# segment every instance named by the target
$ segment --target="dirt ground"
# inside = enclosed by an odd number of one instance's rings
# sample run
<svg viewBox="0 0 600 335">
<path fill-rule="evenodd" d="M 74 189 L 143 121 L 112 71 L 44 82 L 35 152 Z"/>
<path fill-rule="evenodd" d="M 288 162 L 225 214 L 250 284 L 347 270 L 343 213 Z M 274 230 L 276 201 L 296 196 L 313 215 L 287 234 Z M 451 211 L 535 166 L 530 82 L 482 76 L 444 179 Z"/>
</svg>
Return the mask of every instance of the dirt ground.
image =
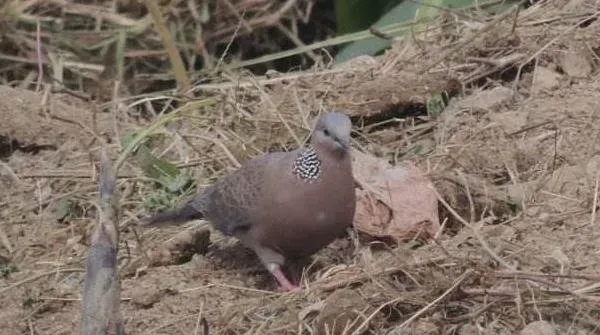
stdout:
<svg viewBox="0 0 600 335">
<path fill-rule="evenodd" d="M 301 73 L 200 85 L 196 90 L 218 99 L 214 106 L 194 109 L 185 119 L 166 126 L 154 150 L 189 171 L 202 187 L 240 163 L 262 152 L 292 148 L 307 135 L 316 111 L 325 106 L 343 108 L 353 117 L 355 149 L 397 163 L 410 160 L 429 176 L 448 205 L 439 204 L 443 232 L 418 247 L 410 243 L 386 245 L 348 237 L 337 241 L 313 257 L 301 293 L 278 293 L 273 280 L 250 251 L 201 222 L 145 231 L 134 226 L 146 212 L 145 201 L 154 186 L 130 160 L 119 170 L 121 307 L 127 334 L 208 334 L 258 334 L 554 334 L 600 334 L 600 265 L 598 203 L 600 167 L 600 78 L 597 71 L 600 27 L 597 5 L 584 1 L 553 1 L 532 6 L 521 12 L 513 34 L 513 19 L 494 23 L 492 28 L 464 32 L 448 37 L 444 31 L 428 40 L 398 42 L 383 57 L 363 57 L 345 65 Z M 90 232 L 97 216 L 99 138 L 110 140 L 109 157 L 117 159 L 123 133 L 149 125 L 128 102 L 106 112 L 70 96 L 0 86 L 0 121 L 4 140 L 1 147 L 0 250 L 0 321 L 3 334 L 71 334 L 79 330 L 84 272 Z M 210 228 L 210 245 L 187 261 L 165 266 L 148 266 L 146 251 L 201 226 Z M 442 91 L 452 92 L 453 97 L 439 117 L 422 114 L 429 95 Z M 552 329 L 530 333 L 533 322 L 542 320 Z M 594 15 L 591 23 L 581 28 L 581 20 Z M 551 20 L 571 13 L 570 20 Z"/>
</svg>

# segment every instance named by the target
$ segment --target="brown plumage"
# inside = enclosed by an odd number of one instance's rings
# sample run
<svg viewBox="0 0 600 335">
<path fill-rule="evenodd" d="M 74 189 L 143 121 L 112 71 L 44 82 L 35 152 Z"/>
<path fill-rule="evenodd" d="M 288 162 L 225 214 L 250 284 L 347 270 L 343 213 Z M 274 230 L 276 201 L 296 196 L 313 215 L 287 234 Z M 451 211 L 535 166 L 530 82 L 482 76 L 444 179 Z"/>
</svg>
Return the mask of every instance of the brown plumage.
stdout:
<svg viewBox="0 0 600 335">
<path fill-rule="evenodd" d="M 277 280 L 284 291 L 298 288 L 286 278 L 281 269 L 286 260 L 308 257 L 327 245 L 352 225 L 356 203 L 349 148 L 351 124 L 349 117 L 337 111 L 323 115 L 317 122 L 308 147 L 286 152 L 270 153 L 251 160 L 237 170 L 205 189 L 183 206 L 175 210 L 157 214 L 143 222 L 144 227 L 168 223 L 180 223 L 195 219 L 205 218 L 226 235 L 237 237 L 244 245 L 252 249 Z"/>
</svg>

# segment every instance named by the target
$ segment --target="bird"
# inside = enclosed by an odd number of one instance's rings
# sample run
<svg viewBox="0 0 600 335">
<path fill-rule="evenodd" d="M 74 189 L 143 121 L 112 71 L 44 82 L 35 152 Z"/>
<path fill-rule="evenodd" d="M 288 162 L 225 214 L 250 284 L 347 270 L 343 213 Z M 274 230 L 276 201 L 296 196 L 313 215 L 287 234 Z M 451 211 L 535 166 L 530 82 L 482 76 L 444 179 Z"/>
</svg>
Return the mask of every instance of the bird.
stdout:
<svg viewBox="0 0 600 335">
<path fill-rule="evenodd" d="M 343 235 L 352 226 L 356 207 L 356 199 L 351 159 L 350 135 L 352 126 L 350 117 L 338 110 L 322 114 L 315 124 L 308 144 L 289 151 L 271 152 L 249 160 L 236 170 L 216 181 L 178 208 L 154 214 L 142 221 L 142 226 L 149 227 L 167 224 L 181 224 L 192 220 L 205 219 L 225 235 L 235 237 L 246 247 L 252 249 L 264 266 L 278 282 L 280 291 L 297 291 L 301 287 L 289 280 L 282 270 L 287 261 L 309 257 Z"/>
</svg>

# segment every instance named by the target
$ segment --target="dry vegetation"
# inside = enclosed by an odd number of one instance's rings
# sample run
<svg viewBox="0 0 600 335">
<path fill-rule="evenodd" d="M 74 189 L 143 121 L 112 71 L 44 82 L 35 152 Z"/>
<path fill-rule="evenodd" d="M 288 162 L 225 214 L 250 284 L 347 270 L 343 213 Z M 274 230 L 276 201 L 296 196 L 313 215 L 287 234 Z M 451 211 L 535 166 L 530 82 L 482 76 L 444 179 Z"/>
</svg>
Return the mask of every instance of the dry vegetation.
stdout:
<svg viewBox="0 0 600 335">
<path fill-rule="evenodd" d="M 430 25 L 428 33 L 407 41 L 399 41 L 381 58 L 363 57 L 339 66 L 317 66 L 309 71 L 262 78 L 228 71 L 210 83 L 194 85 L 195 95 L 215 99 L 186 101 L 169 94 L 148 94 L 144 97 L 109 95 L 109 108 L 41 87 L 39 93 L 24 88 L 35 88 L 36 74 L 35 34 L 27 30 L 12 32 L 1 41 L 8 44 L 17 32 L 29 38 L 27 55 L 16 53 L 25 60 L 2 58 L 6 83 L 19 79 L 20 87 L 1 86 L 0 119 L 2 126 L 0 222 L 0 322 L 3 334 L 69 334 L 80 327 L 85 262 L 98 206 L 98 165 L 102 139 L 109 140 L 108 151 L 113 161 L 119 157 L 124 133 L 150 125 L 145 116 L 171 111 L 172 122 L 156 128 L 153 144 L 154 152 L 190 171 L 202 187 L 257 154 L 302 144 L 316 113 L 330 107 L 343 107 L 353 116 L 355 149 L 396 162 L 411 160 L 432 178 L 441 196 L 440 215 L 445 230 L 435 239 L 417 248 L 410 244 L 393 247 L 341 239 L 315 256 L 302 292 L 280 294 L 253 254 L 234 241 L 211 230 L 210 244 L 181 265 L 155 266 L 149 263 L 147 250 L 166 243 L 181 231 L 196 231 L 197 223 L 157 230 L 141 231 L 134 225 L 148 209 L 148 197 L 157 191 L 132 160 L 126 160 L 118 173 L 117 188 L 120 195 L 120 234 L 121 312 L 127 334 L 208 334 L 327 334 L 361 334 L 516 334 L 533 321 L 545 320 L 553 324 L 557 334 L 600 334 L 600 258 L 597 208 L 600 170 L 598 103 L 600 96 L 599 63 L 600 9 L 594 0 L 553 0 L 495 17 L 448 15 Z M 439 117 L 423 116 L 427 99 L 443 90 L 455 96 Z M 150 55 L 160 42 L 148 28 L 139 46 Z M 219 27 L 208 36 L 227 39 L 227 28 Z M 132 82 L 125 80 L 127 90 L 142 93 Z M 64 71 L 71 80 L 79 78 L 72 68 Z M 49 43 L 47 56 L 62 45 Z M 126 64 L 148 64 L 128 58 Z M 44 68 L 52 74 L 57 66 Z"/>
</svg>

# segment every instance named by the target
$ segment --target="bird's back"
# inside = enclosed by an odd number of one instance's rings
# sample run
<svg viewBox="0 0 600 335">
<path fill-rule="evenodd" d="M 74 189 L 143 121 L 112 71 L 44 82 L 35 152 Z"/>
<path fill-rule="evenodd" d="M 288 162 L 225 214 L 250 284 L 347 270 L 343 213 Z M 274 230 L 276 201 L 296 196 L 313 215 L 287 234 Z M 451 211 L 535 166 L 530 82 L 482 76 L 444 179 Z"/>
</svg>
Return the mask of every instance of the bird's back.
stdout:
<svg viewBox="0 0 600 335">
<path fill-rule="evenodd" d="M 268 180 L 270 167 L 287 154 L 282 152 L 274 152 L 252 159 L 236 170 L 202 191 L 192 202 L 195 208 L 218 229 L 227 235 L 235 235 L 241 230 L 246 230 L 255 223 L 255 213 L 263 203 L 265 184 Z"/>
<path fill-rule="evenodd" d="M 249 161 L 244 166 L 223 178 L 197 196 L 195 206 L 214 226 L 225 234 L 239 237 L 243 241 L 250 241 L 272 249 L 290 257 L 300 257 L 311 254 L 328 244 L 351 224 L 354 216 L 355 204 L 354 188 L 349 156 L 340 161 L 321 160 L 318 178 L 311 180 L 305 180 L 297 176 L 294 171 L 294 162 L 308 149 L 302 148 L 287 152 L 271 153 Z"/>
</svg>

